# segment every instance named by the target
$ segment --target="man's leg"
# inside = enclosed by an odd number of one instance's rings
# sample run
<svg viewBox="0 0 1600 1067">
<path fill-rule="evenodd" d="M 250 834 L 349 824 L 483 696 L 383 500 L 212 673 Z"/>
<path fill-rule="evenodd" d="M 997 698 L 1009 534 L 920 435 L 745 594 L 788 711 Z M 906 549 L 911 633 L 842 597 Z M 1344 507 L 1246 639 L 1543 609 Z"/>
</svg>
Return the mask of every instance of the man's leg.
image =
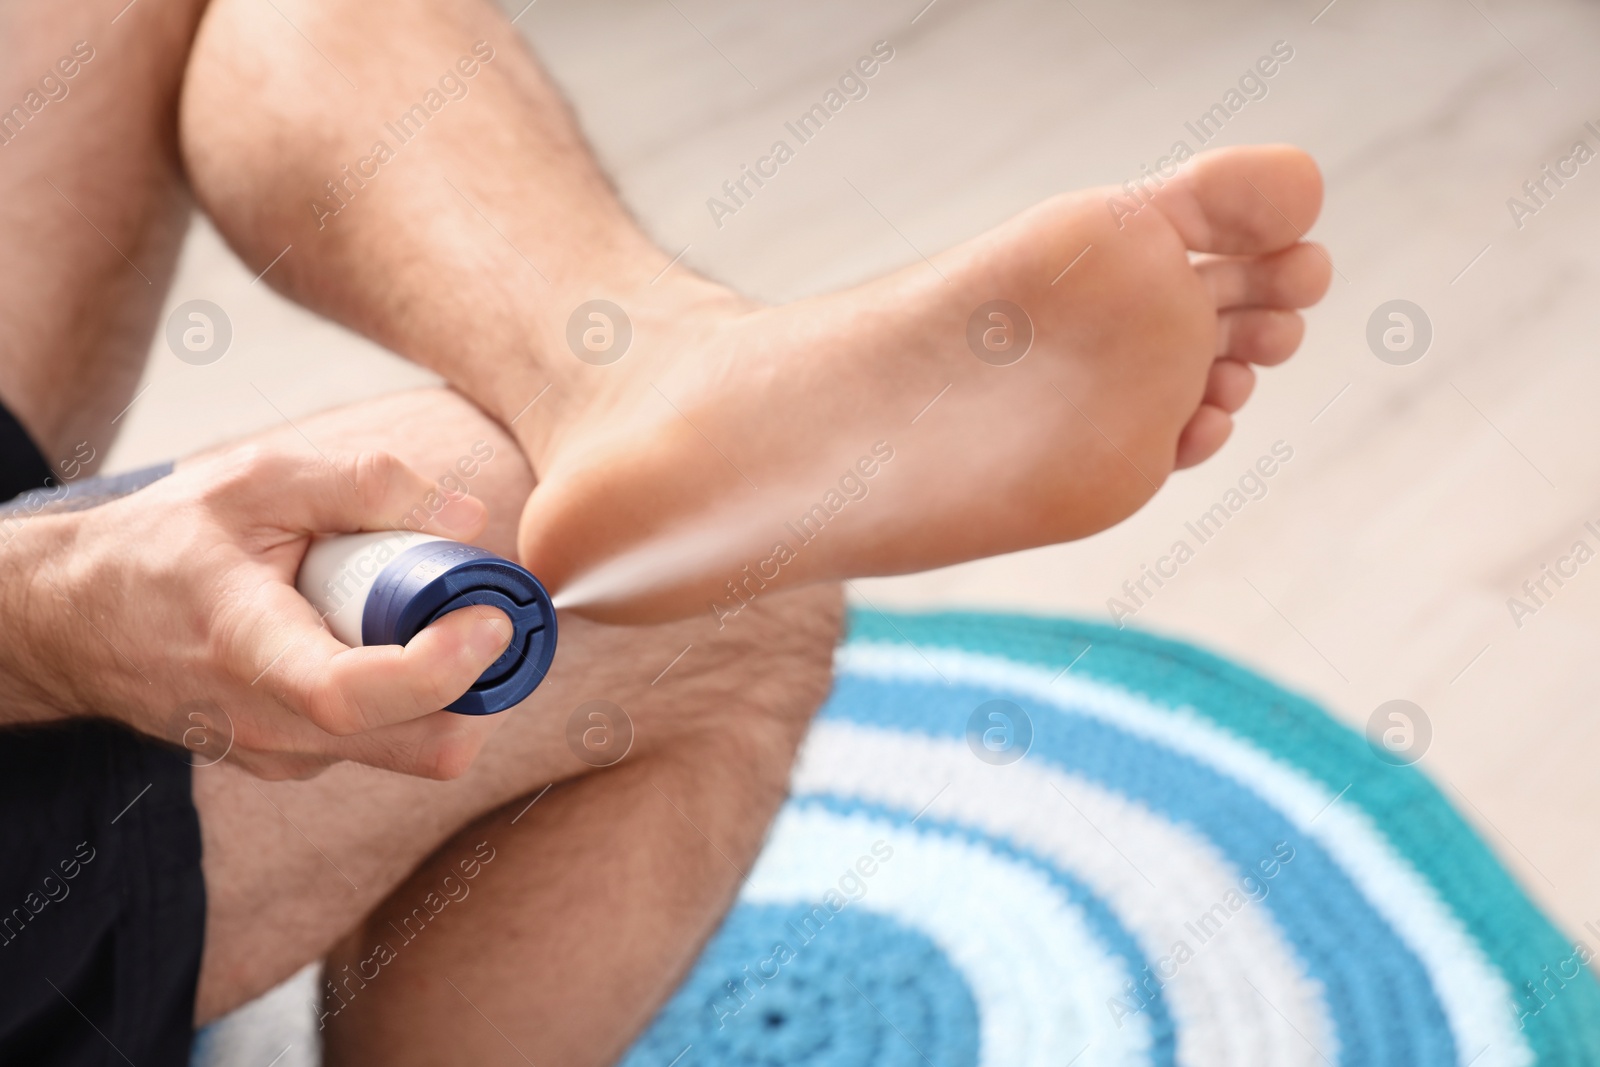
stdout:
<svg viewBox="0 0 1600 1067">
<path fill-rule="evenodd" d="M 1176 467 L 1197 463 L 1222 445 L 1255 380 L 1250 364 L 1280 362 L 1297 347 L 1303 326 L 1293 309 L 1317 300 L 1331 275 L 1325 254 L 1298 240 L 1320 211 L 1321 179 L 1309 157 L 1287 146 L 1238 148 L 1164 158 L 1134 183 L 1056 196 L 971 241 L 857 288 L 778 308 L 757 308 L 673 262 L 631 223 L 585 150 L 572 119 L 505 17 L 487 0 L 398 0 L 379 9 L 355 0 L 216 0 L 195 46 L 183 103 L 182 143 L 199 199 L 247 260 L 262 261 L 293 245 L 268 278 L 295 297 L 437 370 L 514 430 L 541 479 L 520 526 L 519 549 L 576 611 L 627 621 L 741 612 L 749 596 L 808 581 L 921 569 L 1091 535 L 1135 511 Z M 840 105 L 896 59 L 892 42 L 878 41 L 829 96 Z M 752 197 L 796 144 L 767 153 L 723 195 Z"/>
<path fill-rule="evenodd" d="M 631 221 L 594 160 L 565 103 L 491 0 L 403 0 L 377 7 L 355 0 L 214 0 L 195 44 L 182 105 L 182 149 L 200 203 L 246 262 L 288 251 L 266 279 L 294 299 L 439 372 L 505 425 L 554 380 L 533 417 L 517 420 L 517 434 L 541 455 L 556 414 L 582 403 L 594 380 L 566 349 L 564 325 L 568 311 L 592 297 L 651 290 L 664 312 L 695 292 L 726 301 L 728 293 L 676 269 L 649 286 L 670 260 Z"/>
<path fill-rule="evenodd" d="M 613 628 L 565 616 L 552 674 L 527 703 L 506 714 L 473 769 L 455 782 L 422 781 L 344 763 L 309 781 L 267 783 L 223 763 L 195 771 L 195 794 L 202 818 L 209 911 L 197 1017 L 213 1018 L 331 950 L 325 1041 L 330 1063 L 608 1063 L 670 992 L 728 905 L 784 793 L 794 748 L 826 690 L 838 620 L 838 590 L 818 588 L 767 599 L 720 630 L 708 619 L 648 628 Z M 534 483 L 517 446 L 498 426 L 452 392 L 428 391 L 395 396 L 298 422 L 319 449 L 387 449 L 425 474 L 453 475 L 490 506 L 485 548 L 512 553 L 518 511 Z M 632 723 L 632 747 L 619 763 L 598 771 L 579 759 L 568 741 L 574 712 L 589 700 L 611 701 Z"/>
<path fill-rule="evenodd" d="M 49 460 L 56 477 L 70 479 L 93 467 L 116 432 L 115 421 L 132 398 L 187 223 L 189 200 L 177 153 L 177 105 L 184 65 L 205 0 L 166 0 L 128 5 L 127 0 L 92 0 L 82 3 L 11 2 L 0 12 L 0 225 L 8 250 L 0 262 L 0 394 Z"/>
</svg>

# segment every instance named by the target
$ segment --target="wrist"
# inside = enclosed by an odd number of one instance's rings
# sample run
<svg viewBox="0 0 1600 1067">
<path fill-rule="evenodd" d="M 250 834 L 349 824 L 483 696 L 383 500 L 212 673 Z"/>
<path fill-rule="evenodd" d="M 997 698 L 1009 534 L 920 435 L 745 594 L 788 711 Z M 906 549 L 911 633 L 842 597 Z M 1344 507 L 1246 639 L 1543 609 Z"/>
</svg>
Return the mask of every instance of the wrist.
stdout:
<svg viewBox="0 0 1600 1067">
<path fill-rule="evenodd" d="M 49 721 L 89 714 L 75 683 L 81 674 L 63 664 L 63 652 L 77 641 L 66 614 L 73 611 L 67 578 L 59 564 L 74 551 L 81 515 L 63 514 L 0 522 L 0 630 L 6 637 L 0 644 L 0 724 Z"/>
<path fill-rule="evenodd" d="M 652 277 L 640 269 L 582 290 L 567 285 L 555 294 L 547 292 L 528 306 L 520 355 L 512 364 L 509 387 L 501 390 L 489 412 L 515 436 L 538 475 L 543 473 L 578 425 L 593 425 L 595 412 L 613 405 L 629 382 L 660 379 L 671 365 L 693 354 L 699 343 L 723 322 L 755 310 L 757 303 L 660 256 Z"/>
</svg>

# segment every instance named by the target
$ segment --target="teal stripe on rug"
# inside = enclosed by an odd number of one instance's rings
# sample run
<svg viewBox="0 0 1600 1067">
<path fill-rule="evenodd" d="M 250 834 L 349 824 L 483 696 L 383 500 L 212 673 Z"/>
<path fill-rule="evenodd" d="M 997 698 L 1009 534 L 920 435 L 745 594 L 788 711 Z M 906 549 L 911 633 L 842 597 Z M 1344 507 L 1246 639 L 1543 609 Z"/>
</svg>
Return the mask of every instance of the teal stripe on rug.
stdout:
<svg viewBox="0 0 1600 1067">
<path fill-rule="evenodd" d="M 1574 955 L 1574 947 L 1521 891 L 1501 864 L 1436 787 L 1415 767 L 1393 766 L 1378 759 L 1361 735 L 1337 722 L 1315 703 L 1220 658 L 1185 643 L 1075 620 L 963 612 L 895 614 L 855 610 L 850 619 L 850 640 L 953 649 L 1000 657 L 1056 672 L 1077 660 L 1071 671 L 1142 695 L 1168 707 L 1188 707 L 1261 750 L 1323 784 L 1334 795 L 1347 788 L 1340 803 L 1358 805 L 1461 920 L 1521 999 L 1527 1038 L 1540 1064 L 1600 1064 L 1600 985 L 1586 968 L 1542 1004 L 1530 989 Z M 1480 1050 L 1463 1050 L 1464 1063 Z"/>
</svg>

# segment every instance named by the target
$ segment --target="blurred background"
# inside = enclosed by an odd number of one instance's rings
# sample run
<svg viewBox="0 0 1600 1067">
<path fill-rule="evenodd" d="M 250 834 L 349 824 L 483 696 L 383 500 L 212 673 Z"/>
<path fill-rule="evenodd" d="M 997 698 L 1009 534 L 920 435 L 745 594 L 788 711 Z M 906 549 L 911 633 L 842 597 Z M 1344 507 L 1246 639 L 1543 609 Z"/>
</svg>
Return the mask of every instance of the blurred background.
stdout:
<svg viewBox="0 0 1600 1067">
<path fill-rule="evenodd" d="M 1581 142 L 1600 153 L 1600 6 L 1569 0 L 1516 4 L 1483 0 L 1309 0 L 1188 4 L 1159 0 L 897 0 L 881 3 L 737 4 L 719 0 L 514 0 L 506 8 L 569 96 L 602 160 L 649 233 L 686 263 L 765 301 L 783 301 L 858 282 L 965 239 L 1054 192 L 1134 178 L 1180 141 L 1200 147 L 1193 125 L 1265 55 L 1293 51 L 1210 143 L 1293 141 L 1315 154 L 1327 180 L 1326 210 L 1314 233 L 1338 268 L 1328 299 L 1309 313 L 1305 347 L 1289 365 L 1265 372 L 1229 446 L 1199 469 L 1180 474 L 1134 519 L 1091 539 L 920 575 L 853 583 L 861 610 L 958 605 L 1110 620 L 1111 597 L 1138 611 L 1126 623 L 1194 641 L 1312 696 L 1360 730 L 1382 702 L 1405 698 L 1423 709 L 1421 764 L 1539 901 L 1572 931 L 1600 915 L 1597 639 L 1600 635 L 1600 561 L 1583 566 L 1536 604 L 1521 589 L 1581 540 L 1600 550 L 1600 446 L 1600 361 L 1596 360 L 1600 161 L 1584 164 L 1559 187 L 1541 174 Z M 227 356 L 205 367 L 180 362 L 159 338 L 107 470 L 135 468 L 328 407 L 435 380 L 371 344 L 284 302 L 197 220 L 167 306 L 205 298 L 224 308 L 235 330 Z M 706 203 L 881 40 L 895 55 L 837 117 L 720 227 Z M 1280 441 L 1293 456 L 1175 575 L 1139 605 L 1123 592 L 1207 511 Z M 1380 359 L 1368 339 L 1369 319 L 1393 299 L 1416 305 L 1413 347 Z M 1513 618 L 1511 596 L 1536 609 Z M 1523 187 L 1544 179 L 1541 205 Z"/>
</svg>

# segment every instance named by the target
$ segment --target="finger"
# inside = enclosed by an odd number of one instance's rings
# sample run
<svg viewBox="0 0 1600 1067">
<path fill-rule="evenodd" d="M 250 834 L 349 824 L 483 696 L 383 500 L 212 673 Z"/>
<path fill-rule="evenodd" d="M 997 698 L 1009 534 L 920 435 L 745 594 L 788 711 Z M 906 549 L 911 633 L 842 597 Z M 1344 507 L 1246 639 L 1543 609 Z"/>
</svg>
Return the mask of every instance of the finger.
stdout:
<svg viewBox="0 0 1600 1067">
<path fill-rule="evenodd" d="M 315 610 L 294 589 L 276 580 L 265 580 L 253 593 L 234 598 L 250 607 L 243 621 L 224 620 L 218 629 L 225 633 L 233 626 L 234 637 L 228 654 L 232 672 L 323 732 L 341 736 L 437 712 L 464 693 L 505 650 L 514 631 L 507 616 L 495 609 L 477 606 L 453 612 L 424 629 L 405 646 L 391 645 L 349 648 L 329 633 Z"/>
<path fill-rule="evenodd" d="M 413 720 L 440 710 L 464 694 L 507 648 L 515 630 L 505 613 L 485 606 L 473 606 L 450 613 L 422 630 L 406 645 L 375 646 L 342 651 L 329 662 L 328 691 L 337 695 L 329 704 L 329 717 L 312 716 L 329 733 L 342 734 Z"/>
<path fill-rule="evenodd" d="M 267 781 L 306 780 L 317 776 L 340 760 L 335 756 L 294 753 L 266 752 L 254 752 L 236 747 L 226 758 L 254 776 Z"/>
<path fill-rule="evenodd" d="M 330 633 L 316 609 L 279 575 L 263 567 L 241 572 L 236 586 L 221 598 L 210 628 L 221 646 L 220 655 L 233 677 L 250 692 L 258 693 L 297 720 L 313 721 L 311 708 L 328 697 L 316 695 L 327 680 L 328 664 L 337 656 L 351 650 Z M 292 721 L 281 721 L 280 727 L 301 734 Z M 323 732 L 320 723 L 313 727 L 311 737 Z M 349 715 L 332 716 L 337 721 Z"/>
<path fill-rule="evenodd" d="M 352 761 L 394 772 L 441 780 L 457 777 L 468 769 L 489 737 L 507 721 L 507 715 L 470 716 L 441 710 L 408 722 L 385 726 L 345 736 L 334 736 L 288 710 L 265 700 L 247 720 L 259 727 L 250 737 L 242 728 L 227 757 L 255 776 L 268 780 L 302 780 L 315 777 L 337 762 Z"/>
<path fill-rule="evenodd" d="M 1232 430 L 1232 419 L 1228 413 L 1210 404 L 1201 404 L 1180 435 L 1175 461 L 1178 468 L 1191 467 L 1207 459 L 1223 446 Z"/>
<path fill-rule="evenodd" d="M 243 450 L 233 462 L 244 467 L 243 476 L 228 479 L 226 488 L 238 494 L 244 506 L 262 509 L 262 514 L 286 529 L 314 533 L 407 529 L 468 541 L 480 534 L 487 520 L 486 507 L 472 496 L 448 493 L 387 452 L 327 453 L 318 459 L 273 449 Z"/>
<path fill-rule="evenodd" d="M 1215 360 L 1209 373 L 1203 402 L 1230 414 L 1239 410 L 1248 399 L 1255 385 L 1255 374 L 1252 368 L 1246 364 L 1230 358 Z"/>
<path fill-rule="evenodd" d="M 1219 257 L 1199 260 L 1196 268 L 1211 290 L 1217 307 L 1221 309 L 1244 307 L 1299 308 L 1315 304 L 1326 292 L 1332 273 L 1332 266 L 1323 249 L 1314 243 L 1303 242 L 1277 253 L 1259 257 Z"/>
<path fill-rule="evenodd" d="M 326 749 L 340 758 L 399 773 L 437 780 L 449 780 L 459 777 L 470 768 L 488 739 L 508 718 L 504 715 L 472 716 L 440 711 L 416 720 L 378 728 L 348 737 L 330 738 Z"/>
<path fill-rule="evenodd" d="M 1263 308 L 1246 308 L 1220 312 L 1218 356 L 1265 366 L 1282 363 L 1297 350 L 1304 334 L 1305 325 L 1300 313 L 1287 310 Z"/>
<path fill-rule="evenodd" d="M 441 780 L 458 777 L 469 768 L 490 736 L 507 720 L 505 715 L 471 716 L 440 710 L 420 719 L 345 736 L 335 736 L 319 730 L 306 720 L 291 716 L 290 728 L 274 730 L 272 737 L 259 739 L 255 748 L 236 743 L 225 757 L 254 776 L 267 781 L 304 780 L 316 777 L 338 762 L 351 761 L 398 773 Z"/>
</svg>

